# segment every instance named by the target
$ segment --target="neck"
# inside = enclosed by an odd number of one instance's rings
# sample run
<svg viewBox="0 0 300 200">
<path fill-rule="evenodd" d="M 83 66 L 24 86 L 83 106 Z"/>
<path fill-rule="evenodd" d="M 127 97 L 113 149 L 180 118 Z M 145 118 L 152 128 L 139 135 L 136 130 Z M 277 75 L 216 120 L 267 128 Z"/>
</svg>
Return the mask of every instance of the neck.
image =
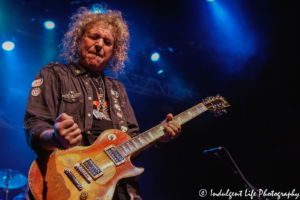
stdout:
<svg viewBox="0 0 300 200">
<path fill-rule="evenodd" d="M 118 150 L 122 153 L 122 155 L 126 157 L 136 152 L 151 143 L 158 139 L 164 135 L 164 125 L 167 123 L 163 123 L 156 126 L 145 132 L 140 134 L 128 141 L 118 146 L 117 145 Z M 207 108 L 201 103 L 175 116 L 172 121 L 176 122 L 177 124 L 181 125 L 185 123 L 195 117 L 201 114 L 206 111 L 207 111 Z"/>
<path fill-rule="evenodd" d="M 98 67 L 100 68 L 94 67 L 93 68 L 88 66 L 81 62 L 80 63 L 80 64 L 85 70 L 87 72 L 93 77 L 98 77 L 102 73 L 104 68 Z"/>
</svg>

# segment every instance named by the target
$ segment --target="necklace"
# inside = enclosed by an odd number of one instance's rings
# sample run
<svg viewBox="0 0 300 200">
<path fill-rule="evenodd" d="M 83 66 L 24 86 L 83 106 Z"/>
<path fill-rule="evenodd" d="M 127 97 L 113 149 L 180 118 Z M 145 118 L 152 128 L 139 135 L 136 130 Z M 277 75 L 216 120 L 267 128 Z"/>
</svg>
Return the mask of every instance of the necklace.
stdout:
<svg viewBox="0 0 300 200">
<path fill-rule="evenodd" d="M 111 121 L 111 120 L 108 114 L 108 108 L 105 104 L 105 86 L 102 78 L 100 75 L 100 77 L 96 79 L 96 78 L 91 79 L 89 76 L 89 78 L 93 86 L 95 87 L 96 91 L 99 95 L 98 100 L 100 103 L 97 107 L 97 110 L 95 110 L 94 108 L 93 113 L 95 117 L 96 118 L 102 120 L 103 118 L 107 120 Z M 95 81 L 98 85 L 99 87 L 99 91 L 95 84 L 94 84 L 93 80 Z M 101 79 L 102 85 L 104 89 L 103 90 L 99 82 L 99 79 Z"/>
<path fill-rule="evenodd" d="M 105 100 L 105 86 L 102 78 L 101 75 L 97 78 L 93 78 L 93 80 L 95 80 L 99 87 L 99 96 Z M 93 82 L 90 77 L 89 78 L 94 86 L 97 91 L 97 88 Z M 104 89 L 103 90 L 99 82 L 99 79 L 101 79 L 102 85 Z"/>
</svg>

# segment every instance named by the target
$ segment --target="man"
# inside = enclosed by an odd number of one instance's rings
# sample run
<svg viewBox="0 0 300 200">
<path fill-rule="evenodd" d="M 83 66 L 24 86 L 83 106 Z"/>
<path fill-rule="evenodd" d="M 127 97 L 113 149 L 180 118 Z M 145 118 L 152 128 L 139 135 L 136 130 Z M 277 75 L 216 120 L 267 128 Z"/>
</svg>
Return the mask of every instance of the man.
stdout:
<svg viewBox="0 0 300 200">
<path fill-rule="evenodd" d="M 83 7 L 79 9 L 77 13 L 72 16 L 69 30 L 65 35 L 62 44 L 62 51 L 61 55 L 69 64 L 50 63 L 40 70 L 32 84 L 31 94 L 29 95 L 24 124 L 28 145 L 39 155 L 51 152 L 56 149 L 66 149 L 71 148 L 77 145 L 86 146 L 93 144 L 99 135 L 104 131 L 108 129 L 119 129 L 133 137 L 138 134 L 138 127 L 133 110 L 129 102 L 124 86 L 116 79 L 106 76 L 107 73 L 121 73 L 124 67 L 124 61 L 127 60 L 127 52 L 129 45 L 129 33 L 127 25 L 120 12 L 108 10 L 102 14 L 87 9 Z M 114 199 L 140 199 L 137 183 L 129 179 L 124 182 L 119 184 L 115 192 Z M 173 117 L 170 113 L 165 121 L 169 121 L 165 127 L 165 135 L 158 140 L 158 142 L 167 142 L 177 137 L 181 130 L 179 125 L 171 121 Z M 98 4 L 92 8 L 101 8 Z"/>
</svg>

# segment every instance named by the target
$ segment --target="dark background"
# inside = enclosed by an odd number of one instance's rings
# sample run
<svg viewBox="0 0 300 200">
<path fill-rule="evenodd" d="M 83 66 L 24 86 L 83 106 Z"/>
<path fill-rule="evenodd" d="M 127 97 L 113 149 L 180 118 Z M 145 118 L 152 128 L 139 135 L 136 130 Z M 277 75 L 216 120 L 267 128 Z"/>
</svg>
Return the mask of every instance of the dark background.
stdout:
<svg viewBox="0 0 300 200">
<path fill-rule="evenodd" d="M 228 110 L 228 114 L 215 118 L 211 113 L 205 113 L 184 125 L 182 133 L 179 138 L 167 144 L 160 150 L 152 149 L 148 151 L 138 160 L 134 161 L 135 165 L 146 169 L 140 181 L 143 200 L 197 199 L 206 199 L 199 197 L 199 190 L 203 188 L 216 191 L 227 189 L 238 191 L 243 189 L 243 183 L 221 162 L 214 156 L 203 156 L 203 150 L 221 146 L 227 148 L 250 183 L 258 188 L 286 192 L 294 190 L 299 193 L 300 142 L 299 137 L 299 102 L 298 98 L 299 88 L 299 13 L 296 1 L 262 0 L 217 0 L 210 2 L 203 0 L 178 1 L 164 0 L 125 1 L 117 0 L 105 2 L 113 9 L 121 10 L 129 25 L 131 35 L 130 62 L 126 64 L 125 70 L 127 74 L 133 73 L 185 88 L 200 94 L 201 98 L 213 95 L 220 94 L 226 98 L 231 106 Z M 0 5 L 0 23 L 1 43 L 6 40 L 14 40 L 16 46 L 14 50 L 9 52 L 0 49 L 0 152 L 0 169 L 10 168 L 21 172 L 26 175 L 36 154 L 27 147 L 22 127 L 27 98 L 33 80 L 39 69 L 49 62 L 57 61 L 59 53 L 58 46 L 68 26 L 68 18 L 81 6 L 89 6 L 98 2 L 93 0 L 87 1 L 77 1 L 15 0 L 5 1 L 1 0 Z M 194 102 L 178 102 L 166 97 L 154 97 L 128 92 L 133 107 L 142 132 L 161 122 L 170 111 L 176 115 L 192 106 Z M 47 30 L 42 26 L 45 20 L 53 20 L 57 26 L 52 30 Z M 159 61 L 153 62 L 149 59 L 153 52 L 159 52 L 161 57 Z M 20 188 L 10 191 L 10 199 L 20 193 Z M 219 151 L 220 156 L 229 162 L 228 157 L 224 151 Z M 0 189 L 0 198 L 5 199 L 5 193 Z M 159 69 L 165 70 L 162 74 L 156 74 Z"/>
</svg>

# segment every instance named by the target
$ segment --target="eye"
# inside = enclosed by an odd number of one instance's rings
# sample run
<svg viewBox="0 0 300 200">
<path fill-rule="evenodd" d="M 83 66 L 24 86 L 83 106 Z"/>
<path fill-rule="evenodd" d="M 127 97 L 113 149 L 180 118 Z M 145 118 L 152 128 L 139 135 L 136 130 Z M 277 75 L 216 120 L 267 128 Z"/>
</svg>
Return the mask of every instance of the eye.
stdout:
<svg viewBox="0 0 300 200">
<path fill-rule="evenodd" d="M 104 40 L 106 45 L 110 45 L 108 46 L 112 45 L 112 42 L 110 40 Z"/>
<path fill-rule="evenodd" d="M 93 40 L 96 40 L 98 38 L 94 36 L 89 36 L 87 37 Z"/>
</svg>

